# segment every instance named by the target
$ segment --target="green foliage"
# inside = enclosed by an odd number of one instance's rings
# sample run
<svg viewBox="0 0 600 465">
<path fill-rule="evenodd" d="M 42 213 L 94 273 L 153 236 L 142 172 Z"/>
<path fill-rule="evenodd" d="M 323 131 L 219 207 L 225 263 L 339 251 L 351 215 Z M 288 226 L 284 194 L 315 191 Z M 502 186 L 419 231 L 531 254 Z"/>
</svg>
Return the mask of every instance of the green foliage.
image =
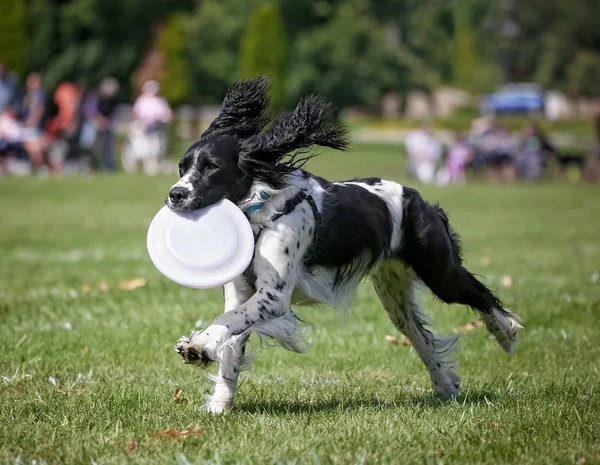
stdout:
<svg viewBox="0 0 600 465">
<path fill-rule="evenodd" d="M 32 70 L 42 70 L 48 67 L 50 61 L 57 52 L 58 38 L 58 15 L 60 11 L 55 1 L 51 0 L 30 0 L 28 4 L 28 26 L 30 31 L 28 52 L 29 58 L 29 68 Z"/>
<path fill-rule="evenodd" d="M 240 42 L 247 20 L 256 6 L 260 4 L 260 0 L 205 0 L 199 3 L 189 21 L 188 38 L 191 79 L 191 100 L 215 104 L 220 103 L 224 94 L 229 86 L 236 80 L 238 73 L 238 55 Z"/>
<path fill-rule="evenodd" d="M 486 87 L 485 82 L 490 79 L 490 73 L 493 79 L 494 68 L 488 66 L 484 66 L 478 56 L 477 37 L 473 20 L 473 8 L 474 0 L 455 0 L 453 9 L 454 29 L 454 81 L 458 86 L 473 92 L 481 91 L 482 87 Z"/>
<path fill-rule="evenodd" d="M 575 56 L 568 67 L 567 72 L 566 90 L 573 96 L 600 96 L 600 54 L 596 52 L 585 50 L 581 50 Z"/>
<path fill-rule="evenodd" d="M 462 85 L 469 85 L 476 68 L 477 63 L 477 59 L 475 55 L 474 35 L 472 29 L 470 14 L 471 10 L 470 6 L 471 0 L 455 0 L 453 12 L 455 36 L 455 80 Z"/>
<path fill-rule="evenodd" d="M 109 75 L 117 77 L 123 85 L 130 82 L 130 77 L 141 59 L 147 47 L 155 22 L 172 12 L 191 7 L 191 0 L 173 2 L 169 0 L 132 0 L 125 2 L 118 0 L 72 0 L 68 2 L 56 2 L 53 8 L 55 14 L 46 16 L 49 12 L 49 7 L 40 0 L 34 0 L 34 8 L 30 14 L 40 25 L 35 24 L 31 29 L 31 42 L 40 47 L 30 53 L 33 62 L 45 75 L 45 82 L 51 87 L 66 79 L 87 78 L 92 85 Z M 47 40 L 54 45 L 46 45 Z"/>
<path fill-rule="evenodd" d="M 307 92 L 322 92 L 338 105 L 375 105 L 388 90 L 404 93 L 415 88 L 427 90 L 441 83 L 459 85 L 475 93 L 487 92 L 504 80 L 541 82 L 545 87 L 588 96 L 599 96 L 593 77 L 595 66 L 593 57 L 600 49 L 600 1 L 580 0 L 575 7 L 572 0 L 531 0 L 514 2 L 514 11 L 508 8 L 511 2 L 491 2 L 487 0 L 273 0 L 271 4 L 262 0 L 127 0 L 5 0 L 6 5 L 0 18 L 0 58 L 21 73 L 27 68 L 42 71 L 50 88 L 65 79 L 87 78 L 93 84 L 108 75 L 114 75 L 125 85 L 148 49 L 157 24 L 166 26 L 159 38 L 159 47 L 164 49 L 168 63 L 164 83 L 170 99 L 218 103 L 229 85 L 241 75 L 269 73 L 275 77 L 275 102 L 290 105 Z M 186 11 L 186 17 L 173 21 L 172 14 Z M 513 34 L 506 32 L 509 24 L 517 25 Z M 23 18 L 25 13 L 28 33 L 24 33 Z"/>
<path fill-rule="evenodd" d="M 25 0 L 3 0 L 2 5 L 2 12 L 0 15 L 0 62 L 4 63 L 7 68 L 19 75 L 23 76 L 27 68 L 27 28 L 26 5 Z"/>
<path fill-rule="evenodd" d="M 242 39 L 239 60 L 239 77 L 244 78 L 249 78 L 260 75 L 272 77 L 271 90 L 271 106 L 275 111 L 281 108 L 285 97 L 285 74 L 288 56 L 288 47 L 279 5 L 273 2 L 266 2 L 257 6 L 250 17 Z"/>
<path fill-rule="evenodd" d="M 311 92 L 315 92 L 325 95 L 340 107 L 348 105 L 375 105 L 381 96 L 388 91 L 404 91 L 412 87 L 431 89 L 438 81 L 438 75 L 405 45 L 394 38 L 394 26 L 382 27 L 378 22 L 371 2 L 364 0 L 353 0 L 332 5 L 321 3 L 315 4 L 316 13 L 320 14 L 322 23 L 314 27 L 309 27 L 297 34 L 288 80 L 290 87 L 290 95 L 295 97 Z"/>
<path fill-rule="evenodd" d="M 186 26 L 185 17 L 179 14 L 174 14 L 169 17 L 159 35 L 157 42 L 157 48 L 162 53 L 164 60 L 164 69 L 163 74 L 160 80 L 162 92 L 165 97 L 172 105 L 177 105 L 183 103 L 189 94 L 190 84 L 190 75 L 187 54 L 188 49 L 187 44 L 185 26 Z"/>
<path fill-rule="evenodd" d="M 521 74 L 529 79 L 539 82 L 548 88 L 553 88 L 579 95 L 600 97 L 600 90 L 597 85 L 598 79 L 590 78 L 596 66 L 594 57 L 600 49 L 600 3 L 595 0 L 580 0 L 576 5 L 570 0 L 531 0 L 516 2 L 521 28 L 521 34 L 518 41 L 517 64 Z"/>
</svg>

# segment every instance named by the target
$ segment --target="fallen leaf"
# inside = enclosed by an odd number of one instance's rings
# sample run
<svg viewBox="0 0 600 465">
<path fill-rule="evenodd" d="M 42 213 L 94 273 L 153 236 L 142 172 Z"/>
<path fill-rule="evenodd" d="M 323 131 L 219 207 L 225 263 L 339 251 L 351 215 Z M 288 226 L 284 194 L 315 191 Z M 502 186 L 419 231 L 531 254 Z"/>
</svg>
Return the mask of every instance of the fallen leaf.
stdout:
<svg viewBox="0 0 600 465">
<path fill-rule="evenodd" d="M 508 288 L 512 286 L 512 279 L 509 275 L 505 275 L 502 279 L 502 285 L 507 288 Z"/>
<path fill-rule="evenodd" d="M 485 256 L 481 258 L 480 262 L 482 266 L 487 267 L 491 264 L 491 258 L 487 256 Z"/>
<path fill-rule="evenodd" d="M 459 331 L 471 331 L 477 328 L 485 326 L 483 321 L 481 320 L 477 320 L 470 322 L 463 326 L 459 328 Z"/>
<path fill-rule="evenodd" d="M 103 282 L 98 283 L 98 290 L 102 292 L 106 292 L 109 290 L 109 286 L 106 282 L 102 281 Z"/>
<path fill-rule="evenodd" d="M 81 291 L 84 293 L 89 293 L 91 290 L 91 286 L 88 284 L 84 284 L 82 287 Z"/>
<path fill-rule="evenodd" d="M 128 448 L 128 453 L 132 453 L 136 448 L 136 441 L 134 437 L 133 436 L 130 440 L 130 442 Z"/>
<path fill-rule="evenodd" d="M 390 335 L 386 335 L 385 338 L 386 341 L 394 345 L 409 347 L 411 346 L 411 345 L 410 341 L 403 334 L 399 340 L 396 336 Z"/>
<path fill-rule="evenodd" d="M 162 431 L 156 432 L 151 433 L 151 436 L 157 438 L 183 438 L 191 436 L 197 436 L 201 435 L 209 429 L 205 427 L 194 426 L 194 427 L 183 430 L 177 430 L 172 428 L 168 428 Z"/>
<path fill-rule="evenodd" d="M 125 290 L 134 290 L 138 288 L 144 287 L 146 284 L 146 280 L 142 278 L 134 278 L 130 280 L 121 280 L 120 283 L 120 289 Z"/>
<path fill-rule="evenodd" d="M 182 388 L 178 387 L 177 387 L 173 395 L 173 400 L 176 401 L 180 401 L 182 400 L 181 397 L 183 390 L 182 392 Z"/>
</svg>

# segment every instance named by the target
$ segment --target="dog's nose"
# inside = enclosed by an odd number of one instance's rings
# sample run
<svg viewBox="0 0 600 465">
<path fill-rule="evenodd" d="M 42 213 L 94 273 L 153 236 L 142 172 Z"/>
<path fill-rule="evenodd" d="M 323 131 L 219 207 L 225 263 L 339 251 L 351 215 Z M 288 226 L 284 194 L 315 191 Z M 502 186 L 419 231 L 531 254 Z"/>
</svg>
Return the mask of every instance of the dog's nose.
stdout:
<svg viewBox="0 0 600 465">
<path fill-rule="evenodd" d="M 182 187 L 173 187 L 170 191 L 169 196 L 170 200 L 174 203 L 178 203 L 184 200 L 189 194 L 188 190 Z"/>
</svg>

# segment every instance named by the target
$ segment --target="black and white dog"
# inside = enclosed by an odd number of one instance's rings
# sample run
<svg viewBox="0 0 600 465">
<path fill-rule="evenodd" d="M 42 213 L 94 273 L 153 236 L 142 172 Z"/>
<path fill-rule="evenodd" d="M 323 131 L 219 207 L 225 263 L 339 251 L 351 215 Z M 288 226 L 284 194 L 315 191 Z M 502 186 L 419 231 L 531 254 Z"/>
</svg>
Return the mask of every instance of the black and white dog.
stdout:
<svg viewBox="0 0 600 465">
<path fill-rule="evenodd" d="M 242 276 L 225 286 L 225 312 L 203 331 L 181 338 L 176 347 L 185 362 L 200 365 L 217 362 L 219 366 L 207 407 L 210 412 L 221 413 L 232 408 L 240 370 L 245 361 L 245 343 L 252 332 L 272 338 L 291 351 L 304 351 L 295 314 L 290 308 L 293 303 L 320 302 L 335 308 L 348 308 L 362 279 L 370 276 L 380 300 L 394 326 L 407 336 L 430 374 L 434 389 L 443 399 L 459 394 L 460 380 L 446 357 L 458 335 L 440 339 L 431 332 L 415 298 L 415 287 L 420 280 L 445 302 L 465 304 L 478 311 L 487 327 L 505 351 L 510 352 L 517 341 L 518 317 L 503 307 L 499 299 L 462 266 L 459 242 L 443 210 L 424 201 L 414 189 L 378 178 L 359 179 L 333 183 L 302 170 L 301 166 L 311 156 L 306 153 L 315 145 L 344 150 L 347 145 L 345 131 L 331 122 L 331 106 L 318 97 L 306 97 L 293 111 L 282 114 L 268 128 L 268 79 L 257 78 L 235 84 L 226 95 L 219 115 L 197 142 L 189 148 L 180 163 L 180 179 L 171 189 L 166 203 L 172 210 L 187 211 L 203 208 L 226 198 L 237 204 L 247 214 L 255 235 L 255 253 L 251 265 Z"/>
</svg>

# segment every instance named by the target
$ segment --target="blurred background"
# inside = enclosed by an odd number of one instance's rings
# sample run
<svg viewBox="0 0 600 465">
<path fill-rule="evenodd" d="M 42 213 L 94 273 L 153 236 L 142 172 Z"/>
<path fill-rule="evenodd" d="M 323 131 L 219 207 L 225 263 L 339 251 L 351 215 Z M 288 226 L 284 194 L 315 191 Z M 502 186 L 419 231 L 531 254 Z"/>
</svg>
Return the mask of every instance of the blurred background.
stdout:
<svg viewBox="0 0 600 465">
<path fill-rule="evenodd" d="M 321 93 L 339 107 L 338 117 L 351 128 L 355 143 L 390 143 L 388 155 L 402 161 L 406 175 L 424 183 L 461 183 L 471 178 L 501 182 L 548 179 L 597 180 L 600 131 L 600 3 L 596 0 L 580 0 L 576 6 L 570 0 L 348 0 L 344 1 L 284 0 L 4 0 L 0 29 L 0 174 L 49 176 L 121 170 L 151 174 L 173 173 L 176 161 L 216 115 L 227 88 L 236 80 L 261 74 L 273 77 L 272 111 L 290 108 L 306 93 Z"/>
</svg>

